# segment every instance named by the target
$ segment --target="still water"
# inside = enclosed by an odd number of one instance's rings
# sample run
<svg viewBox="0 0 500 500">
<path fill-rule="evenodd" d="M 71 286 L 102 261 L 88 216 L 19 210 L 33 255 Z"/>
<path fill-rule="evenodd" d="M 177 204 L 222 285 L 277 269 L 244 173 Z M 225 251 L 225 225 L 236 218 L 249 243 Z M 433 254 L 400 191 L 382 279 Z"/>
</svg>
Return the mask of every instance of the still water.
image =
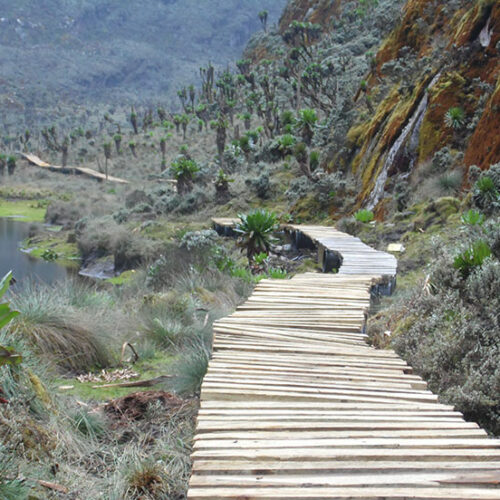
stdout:
<svg viewBox="0 0 500 500">
<path fill-rule="evenodd" d="M 7 272 L 12 271 L 17 283 L 21 283 L 29 280 L 33 282 L 51 284 L 68 278 L 71 272 L 55 263 L 45 261 L 31 257 L 20 250 L 20 245 L 23 240 L 28 237 L 29 228 L 29 224 L 10 218 L 0 218 L 0 278 L 4 276 Z"/>
</svg>

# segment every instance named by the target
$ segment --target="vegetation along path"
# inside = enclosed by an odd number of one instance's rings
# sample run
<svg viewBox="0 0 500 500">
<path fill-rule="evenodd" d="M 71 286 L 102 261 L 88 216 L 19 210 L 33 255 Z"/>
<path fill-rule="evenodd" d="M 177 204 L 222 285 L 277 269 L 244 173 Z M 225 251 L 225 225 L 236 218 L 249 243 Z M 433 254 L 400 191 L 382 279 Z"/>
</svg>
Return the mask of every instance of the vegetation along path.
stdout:
<svg viewBox="0 0 500 500">
<path fill-rule="evenodd" d="M 499 499 L 500 440 L 491 439 L 474 423 L 467 422 L 452 407 L 440 404 L 420 377 L 412 374 L 412 369 L 391 350 L 375 350 L 368 345 L 363 331 L 372 289 L 382 284 L 382 290 L 391 291 L 398 263 L 391 255 L 375 251 L 354 238 L 331 228 L 304 226 L 289 226 L 299 244 L 317 244 L 323 263 L 336 258 L 341 267 L 338 274 L 305 273 L 290 280 L 265 280 L 260 282 L 252 296 L 233 314 L 214 323 L 214 351 L 203 385 L 193 456 L 193 471 L 188 496 L 189 500 L 244 499 Z M 234 221 L 217 219 L 214 224 L 230 226 Z"/>
</svg>

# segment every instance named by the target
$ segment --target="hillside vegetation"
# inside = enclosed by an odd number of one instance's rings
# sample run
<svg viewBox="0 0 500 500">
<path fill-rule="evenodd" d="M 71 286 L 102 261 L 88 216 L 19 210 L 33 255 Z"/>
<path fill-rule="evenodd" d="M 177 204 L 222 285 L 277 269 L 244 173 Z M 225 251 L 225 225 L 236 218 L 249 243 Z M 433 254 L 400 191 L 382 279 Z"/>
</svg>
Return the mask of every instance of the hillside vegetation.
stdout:
<svg viewBox="0 0 500 500">
<path fill-rule="evenodd" d="M 22 363 L 1 368 L 0 381 L 9 415 L 0 421 L 7 464 L 0 472 L 0 491 L 16 490 L 19 498 L 46 493 L 38 479 L 56 481 L 77 497 L 86 491 L 103 492 L 104 498 L 185 498 L 192 436 L 200 386 L 211 352 L 211 322 L 231 310 L 247 296 L 253 284 L 264 277 L 286 278 L 294 273 L 317 268 L 314 251 L 297 252 L 277 229 L 278 222 L 310 222 L 333 226 L 358 236 L 375 248 L 386 250 L 389 243 L 401 243 L 397 294 L 375 304 L 367 327 L 372 342 L 380 348 L 394 347 L 445 401 L 497 436 L 500 432 L 500 355 L 498 339 L 500 320 L 500 130 L 500 5 L 491 0 L 437 2 L 430 0 L 289 0 L 277 26 L 267 23 L 264 11 L 253 17 L 261 27 L 233 64 L 219 68 L 207 61 L 217 59 L 211 52 L 186 83 L 172 83 L 175 102 L 146 101 L 131 106 L 131 99 L 114 97 L 98 108 L 83 105 L 73 112 L 52 109 L 43 122 L 15 123 L 0 141 L 1 196 L 9 203 L 9 213 L 21 206 L 45 210 L 45 221 L 54 226 L 32 225 L 26 247 L 55 262 L 77 254 L 85 272 L 104 272 L 110 278 L 86 288 L 70 285 L 56 289 L 12 288 L 11 306 L 21 312 L 1 333 L 0 344 L 22 355 Z M 20 151 L 33 153 L 58 166 L 84 165 L 131 182 L 126 186 L 33 167 L 19 157 Z M 91 386 L 127 376 L 131 369 L 133 379 L 164 376 L 153 392 Z M 211 216 L 242 216 L 238 241 L 220 238 L 211 228 Z M 86 348 L 84 357 L 70 340 L 76 336 Z M 163 3 L 161 9 L 174 8 L 176 4 Z M 96 22 L 96 31 L 110 25 Z M 47 438 L 59 429 L 58 439 Z"/>
<path fill-rule="evenodd" d="M 266 8 L 269 12 L 269 24 L 276 22 L 286 0 L 265 1 L 261 0 L 152 0 L 136 1 L 90 0 L 74 1 L 68 0 L 18 1 L 2 0 L 0 4 L 0 49 L 2 53 L 2 72 L 0 83 L 0 107 L 3 127 L 32 126 L 37 123 L 51 123 L 47 115 L 56 114 L 59 106 L 63 108 L 60 114 L 69 113 L 74 106 L 84 104 L 89 108 L 120 102 L 132 104 L 148 102 L 171 102 L 178 85 L 187 83 L 195 78 L 201 64 L 210 61 L 217 66 L 223 66 L 238 57 L 251 34 L 261 28 L 257 13 Z"/>
</svg>

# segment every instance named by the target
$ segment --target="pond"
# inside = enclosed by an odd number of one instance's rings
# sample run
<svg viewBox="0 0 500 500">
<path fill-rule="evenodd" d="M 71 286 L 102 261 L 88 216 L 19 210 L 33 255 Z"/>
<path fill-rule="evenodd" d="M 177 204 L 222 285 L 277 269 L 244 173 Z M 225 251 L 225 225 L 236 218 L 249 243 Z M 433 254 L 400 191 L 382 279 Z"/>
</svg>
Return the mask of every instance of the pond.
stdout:
<svg viewBox="0 0 500 500">
<path fill-rule="evenodd" d="M 33 282 L 50 284 L 67 279 L 74 271 L 69 270 L 52 262 L 48 262 L 32 257 L 28 254 L 21 251 L 20 246 L 23 240 L 28 237 L 29 229 L 29 224 L 13 218 L 0 218 L 0 279 L 11 270 L 18 284 L 29 280 Z"/>
</svg>

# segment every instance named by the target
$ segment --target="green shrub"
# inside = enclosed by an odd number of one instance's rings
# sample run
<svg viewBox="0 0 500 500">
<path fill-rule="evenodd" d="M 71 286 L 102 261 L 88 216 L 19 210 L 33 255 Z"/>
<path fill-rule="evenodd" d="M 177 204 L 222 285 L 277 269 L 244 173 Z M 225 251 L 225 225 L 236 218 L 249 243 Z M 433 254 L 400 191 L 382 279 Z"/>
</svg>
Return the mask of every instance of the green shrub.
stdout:
<svg viewBox="0 0 500 500">
<path fill-rule="evenodd" d="M 487 213 L 491 213 L 500 207 L 500 196 L 499 189 L 492 177 L 488 176 L 483 173 L 476 182 L 473 189 L 473 197 L 475 205 Z"/>
<path fill-rule="evenodd" d="M 172 370 L 176 375 L 173 383 L 173 387 L 176 393 L 183 395 L 194 395 L 199 393 L 202 385 L 203 379 L 207 371 L 210 358 L 210 350 L 202 343 L 195 343 L 192 347 L 181 353 L 178 360 Z"/>
<path fill-rule="evenodd" d="M 277 215 L 264 209 L 257 209 L 247 214 L 239 214 L 240 222 L 236 225 L 235 230 L 240 236 L 238 241 L 238 245 L 246 250 L 249 262 L 253 261 L 255 255 L 261 252 L 268 253 L 273 239 L 272 234 L 278 227 Z"/>
<path fill-rule="evenodd" d="M 354 214 L 354 218 L 358 221 L 363 223 L 367 223 L 373 221 L 374 217 L 374 213 L 370 210 L 364 209 L 360 209 Z"/>
<path fill-rule="evenodd" d="M 191 191 L 192 190 L 195 174 L 199 172 L 200 168 L 195 161 L 184 156 L 181 156 L 171 164 L 170 171 L 171 175 L 178 181 L 177 188 L 180 195 Z"/>
<path fill-rule="evenodd" d="M 483 240 L 479 240 L 475 242 L 467 249 L 455 257 L 454 262 L 454 267 L 460 271 L 463 276 L 468 276 L 473 269 L 482 265 L 485 259 L 491 256 L 491 250 L 488 244 Z"/>
<path fill-rule="evenodd" d="M 275 268 L 270 268 L 268 272 L 268 274 L 269 278 L 276 279 L 287 279 L 288 275 L 287 271 L 283 269 Z"/>
<path fill-rule="evenodd" d="M 458 172 L 449 172 L 451 173 L 446 173 L 442 175 L 438 178 L 438 183 L 440 188 L 446 193 L 456 193 L 460 189 L 462 182 L 462 175 Z"/>
<path fill-rule="evenodd" d="M 472 209 L 470 209 L 462 215 L 462 220 L 464 224 L 470 225 L 472 226 L 477 225 L 481 225 L 484 223 L 485 219 L 484 215 L 477 211 Z"/>
<path fill-rule="evenodd" d="M 444 120 L 447 126 L 454 129 L 458 129 L 462 128 L 465 123 L 465 111 L 460 107 L 453 107 L 449 108 L 445 115 Z"/>
</svg>

